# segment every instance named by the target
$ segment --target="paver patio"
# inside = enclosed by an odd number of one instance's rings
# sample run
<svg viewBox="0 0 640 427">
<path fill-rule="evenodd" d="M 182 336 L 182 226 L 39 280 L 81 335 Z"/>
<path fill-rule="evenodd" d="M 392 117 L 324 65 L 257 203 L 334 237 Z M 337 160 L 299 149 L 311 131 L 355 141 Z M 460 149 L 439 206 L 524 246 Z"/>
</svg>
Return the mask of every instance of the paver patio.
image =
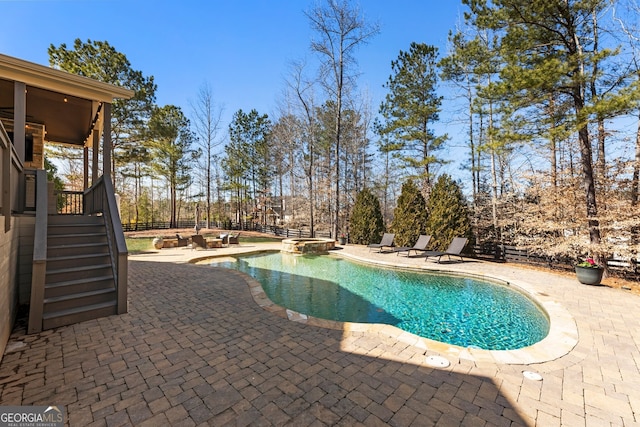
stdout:
<svg viewBox="0 0 640 427">
<path fill-rule="evenodd" d="M 472 261 L 445 266 L 454 270 L 493 277 L 520 284 L 537 298 L 568 312 L 579 336 L 560 357 L 525 364 L 503 363 L 493 358 L 435 343 L 417 344 L 405 335 L 393 337 L 375 326 L 346 325 L 341 329 L 324 328 L 291 320 L 255 302 L 250 279 L 238 272 L 187 263 L 192 258 L 273 247 L 273 245 L 246 245 L 200 252 L 181 248 L 130 256 L 129 313 L 25 336 L 24 326 L 15 329 L 0 365 L 0 405 L 61 405 L 66 409 L 70 426 L 252 425 L 303 426 L 337 425 L 452 426 L 464 425 L 615 426 L 640 425 L 640 298 L 623 290 L 581 285 L 573 278 L 504 265 Z M 366 248 L 349 245 L 342 249 L 344 255 L 384 263 L 446 268 L 434 263 L 388 254 L 367 253 Z M 433 368 L 426 363 L 426 356 L 443 356 L 452 363 L 448 368 Z M 542 382 L 523 377 L 524 370 L 540 373 Z"/>
</svg>

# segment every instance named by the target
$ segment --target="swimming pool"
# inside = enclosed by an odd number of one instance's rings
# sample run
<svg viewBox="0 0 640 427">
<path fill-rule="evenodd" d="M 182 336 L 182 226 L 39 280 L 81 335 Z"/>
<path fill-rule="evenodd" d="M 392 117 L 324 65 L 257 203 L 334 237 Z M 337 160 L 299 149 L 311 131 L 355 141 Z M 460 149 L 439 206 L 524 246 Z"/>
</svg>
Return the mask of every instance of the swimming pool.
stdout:
<svg viewBox="0 0 640 427">
<path fill-rule="evenodd" d="M 346 322 L 389 324 L 416 335 L 455 345 L 492 350 L 513 350 L 531 345 L 543 339 L 549 331 L 549 320 L 543 311 L 529 298 L 510 287 L 468 278 L 397 269 L 374 267 L 353 262 L 334 256 L 301 256 L 278 252 L 235 257 L 235 261 L 226 260 L 212 265 L 234 269 L 249 274 L 261 283 L 266 294 L 275 304 L 315 317 Z"/>
</svg>

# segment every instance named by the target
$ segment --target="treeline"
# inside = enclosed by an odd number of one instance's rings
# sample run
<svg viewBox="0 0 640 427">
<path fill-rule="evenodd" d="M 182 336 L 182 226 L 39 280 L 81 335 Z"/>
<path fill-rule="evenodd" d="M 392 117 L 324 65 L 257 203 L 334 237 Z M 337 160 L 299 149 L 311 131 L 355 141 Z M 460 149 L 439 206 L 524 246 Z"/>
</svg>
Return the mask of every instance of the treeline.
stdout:
<svg viewBox="0 0 640 427">
<path fill-rule="evenodd" d="M 375 108 L 358 88 L 357 47 L 375 40 L 379 25 L 365 21 L 361 12 L 348 1 L 328 0 L 305 13 L 314 35 L 311 46 L 313 61 L 292 63 L 275 118 L 249 108 L 235 112 L 227 129 L 222 129 L 221 112 L 207 83 L 200 88 L 188 117 L 176 106 L 156 107 L 154 79 L 132 69 L 126 58 L 106 43 L 76 40 L 73 48 L 50 46 L 51 65 L 136 90 L 134 100 L 116 102 L 113 109 L 114 181 L 121 198 L 123 223 L 194 218 L 199 212 L 206 221 L 255 222 L 341 234 L 349 233 L 358 196 L 365 189 L 378 199 L 384 227 L 392 230 L 402 185 L 412 181 L 424 199 L 426 222 L 435 201 L 434 187 L 453 147 L 466 147 L 458 187 L 464 189 L 471 235 L 475 241 L 517 245 L 539 254 L 577 257 L 593 255 L 602 260 L 612 255 L 636 258 L 638 253 L 640 174 L 638 27 L 639 10 L 633 0 L 529 2 L 463 0 L 464 20 L 450 35 L 446 53 L 420 41 L 400 48 L 397 59 L 391 59 L 386 98 Z M 465 135 L 435 134 L 444 108 L 458 121 L 446 125 L 466 128 Z M 106 63 L 111 72 L 102 73 Z"/>
</svg>

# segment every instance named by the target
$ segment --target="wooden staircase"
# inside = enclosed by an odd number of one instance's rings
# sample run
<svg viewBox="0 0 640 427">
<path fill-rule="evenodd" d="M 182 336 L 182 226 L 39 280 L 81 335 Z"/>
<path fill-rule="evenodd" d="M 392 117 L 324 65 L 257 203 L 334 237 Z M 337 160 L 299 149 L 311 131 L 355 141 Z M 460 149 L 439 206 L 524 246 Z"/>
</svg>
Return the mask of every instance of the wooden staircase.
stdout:
<svg viewBox="0 0 640 427">
<path fill-rule="evenodd" d="M 117 314 L 117 294 L 114 276 L 115 270 L 111 254 L 104 217 L 83 215 L 48 215 L 46 266 L 43 309 L 42 316 L 42 329 L 48 329 L 106 316 Z"/>
</svg>

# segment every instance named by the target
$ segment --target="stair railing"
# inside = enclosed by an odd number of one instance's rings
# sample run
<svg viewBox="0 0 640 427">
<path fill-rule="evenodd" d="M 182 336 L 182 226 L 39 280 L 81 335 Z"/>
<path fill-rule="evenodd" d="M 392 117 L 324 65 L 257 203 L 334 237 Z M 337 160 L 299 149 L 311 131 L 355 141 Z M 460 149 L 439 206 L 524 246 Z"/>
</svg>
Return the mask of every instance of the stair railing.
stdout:
<svg viewBox="0 0 640 427">
<path fill-rule="evenodd" d="M 30 308 L 28 324 L 28 334 L 42 332 L 42 327 L 44 297 L 47 251 L 47 232 L 48 214 L 47 176 L 45 170 L 36 170 L 36 212 L 34 234 L 34 239 L 30 304 Z"/>
<path fill-rule="evenodd" d="M 128 252 L 116 201 L 114 188 L 110 178 L 102 175 L 91 188 L 87 189 L 84 195 L 84 212 L 89 215 L 101 213 L 104 217 L 107 230 L 107 235 L 111 254 L 111 258 L 114 264 L 114 276 L 117 293 L 117 314 L 123 314 L 127 312 L 127 288 L 128 266 Z"/>
<path fill-rule="evenodd" d="M 4 218 L 4 227 L 6 233 L 11 229 L 12 213 L 22 211 L 19 194 L 20 181 L 24 166 L 10 139 L 2 122 L 0 120 L 0 181 L 2 190 L 2 194 L 0 198 L 0 209 Z"/>
</svg>

